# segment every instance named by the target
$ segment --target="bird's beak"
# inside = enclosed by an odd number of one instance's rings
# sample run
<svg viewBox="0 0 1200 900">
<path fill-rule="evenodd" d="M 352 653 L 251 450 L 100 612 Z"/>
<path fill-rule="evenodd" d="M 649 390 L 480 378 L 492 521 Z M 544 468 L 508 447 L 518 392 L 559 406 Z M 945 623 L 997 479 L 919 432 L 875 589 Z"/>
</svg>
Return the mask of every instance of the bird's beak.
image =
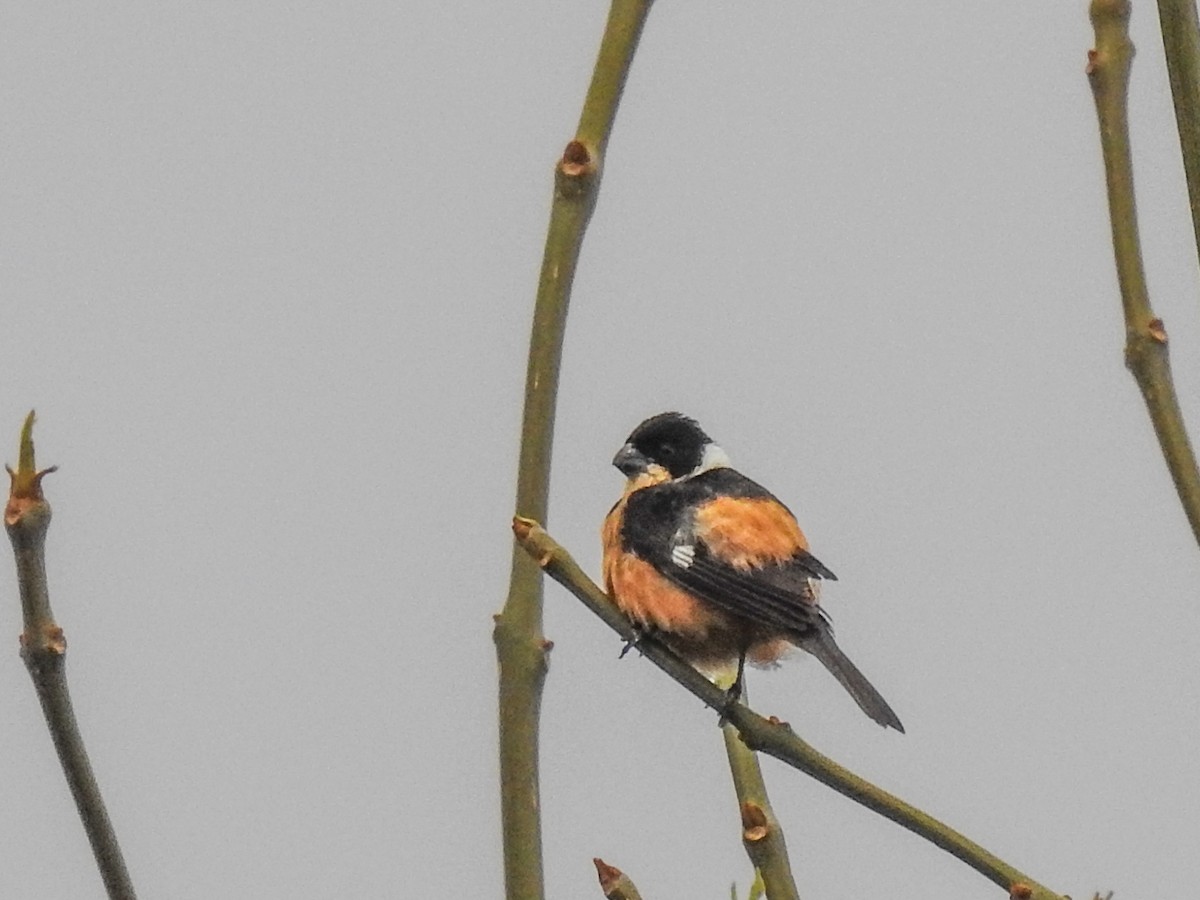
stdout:
<svg viewBox="0 0 1200 900">
<path fill-rule="evenodd" d="M 617 453 L 613 459 L 612 464 L 628 477 L 631 478 L 646 471 L 649 465 L 649 460 L 631 444 L 626 443 Z"/>
</svg>

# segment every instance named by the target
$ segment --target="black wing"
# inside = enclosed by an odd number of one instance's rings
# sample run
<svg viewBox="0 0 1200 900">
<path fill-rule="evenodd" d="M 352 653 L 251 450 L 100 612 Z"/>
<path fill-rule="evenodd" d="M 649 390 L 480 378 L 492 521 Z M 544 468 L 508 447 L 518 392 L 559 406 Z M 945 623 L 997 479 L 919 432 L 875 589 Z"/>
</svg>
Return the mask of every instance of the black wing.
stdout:
<svg viewBox="0 0 1200 900">
<path fill-rule="evenodd" d="M 836 579 L 835 575 L 808 551 L 798 547 L 792 556 L 782 562 L 747 568 L 736 567 L 716 556 L 696 531 L 695 511 L 711 501 L 732 499 L 770 502 L 791 518 L 791 512 L 766 489 L 732 469 L 723 467 L 690 478 L 677 480 L 634 492 L 628 500 L 623 538 L 629 546 L 667 578 L 723 611 L 767 628 L 804 633 L 811 631 L 814 625 L 828 620 L 816 602 L 813 579 Z"/>
<path fill-rule="evenodd" d="M 817 604 L 812 582 L 823 568 L 806 550 L 785 563 L 748 570 L 737 569 L 714 557 L 702 540 L 692 544 L 678 545 L 669 564 L 655 566 L 663 575 L 724 612 L 768 628 L 805 634 L 829 619 Z"/>
</svg>

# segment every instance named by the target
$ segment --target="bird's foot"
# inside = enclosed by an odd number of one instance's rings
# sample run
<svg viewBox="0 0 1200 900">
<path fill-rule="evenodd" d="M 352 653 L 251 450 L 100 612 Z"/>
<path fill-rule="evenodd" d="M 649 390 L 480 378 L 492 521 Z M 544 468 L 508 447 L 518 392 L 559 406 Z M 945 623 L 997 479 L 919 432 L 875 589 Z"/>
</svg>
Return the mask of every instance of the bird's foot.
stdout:
<svg viewBox="0 0 1200 900">
<path fill-rule="evenodd" d="M 743 683 L 740 677 L 725 691 L 725 697 L 719 709 L 719 716 L 718 723 L 719 727 L 723 727 L 728 723 L 730 714 L 735 706 L 740 702 L 742 694 Z"/>
<path fill-rule="evenodd" d="M 640 652 L 640 645 L 646 636 L 646 630 L 634 624 L 633 629 L 633 636 L 626 641 L 619 655 L 618 659 L 623 659 L 631 650 L 637 648 Z"/>
</svg>

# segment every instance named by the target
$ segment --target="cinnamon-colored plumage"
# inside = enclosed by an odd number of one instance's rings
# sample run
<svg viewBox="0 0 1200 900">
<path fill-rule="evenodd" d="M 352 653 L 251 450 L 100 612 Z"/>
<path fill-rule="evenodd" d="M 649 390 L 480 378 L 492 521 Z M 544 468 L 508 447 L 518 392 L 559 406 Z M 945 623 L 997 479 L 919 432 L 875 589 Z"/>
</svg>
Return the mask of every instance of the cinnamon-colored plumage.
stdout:
<svg viewBox="0 0 1200 900">
<path fill-rule="evenodd" d="M 668 412 L 641 423 L 613 461 L 627 477 L 625 492 L 609 513 L 602 528 L 604 582 L 610 595 L 630 620 L 706 673 L 736 663 L 738 672 L 730 695 L 740 696 L 744 663 L 770 664 L 794 645 L 818 657 L 876 723 L 905 730 L 889 705 L 837 646 L 827 617 L 819 604 L 819 580 L 837 577 L 809 552 L 808 542 L 790 510 L 764 488 L 729 467 L 726 456 L 691 418 Z"/>
</svg>

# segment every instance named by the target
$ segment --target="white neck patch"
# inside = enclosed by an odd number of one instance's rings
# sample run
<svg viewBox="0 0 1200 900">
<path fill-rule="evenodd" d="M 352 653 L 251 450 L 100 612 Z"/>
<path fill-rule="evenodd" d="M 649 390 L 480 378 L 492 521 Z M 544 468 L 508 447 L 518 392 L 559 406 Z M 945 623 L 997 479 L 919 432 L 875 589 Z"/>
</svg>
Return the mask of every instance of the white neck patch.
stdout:
<svg viewBox="0 0 1200 900">
<path fill-rule="evenodd" d="M 718 445 L 710 442 L 705 446 L 700 463 L 692 474 L 699 474 L 714 469 L 732 466 L 731 462 L 725 451 Z"/>
</svg>

